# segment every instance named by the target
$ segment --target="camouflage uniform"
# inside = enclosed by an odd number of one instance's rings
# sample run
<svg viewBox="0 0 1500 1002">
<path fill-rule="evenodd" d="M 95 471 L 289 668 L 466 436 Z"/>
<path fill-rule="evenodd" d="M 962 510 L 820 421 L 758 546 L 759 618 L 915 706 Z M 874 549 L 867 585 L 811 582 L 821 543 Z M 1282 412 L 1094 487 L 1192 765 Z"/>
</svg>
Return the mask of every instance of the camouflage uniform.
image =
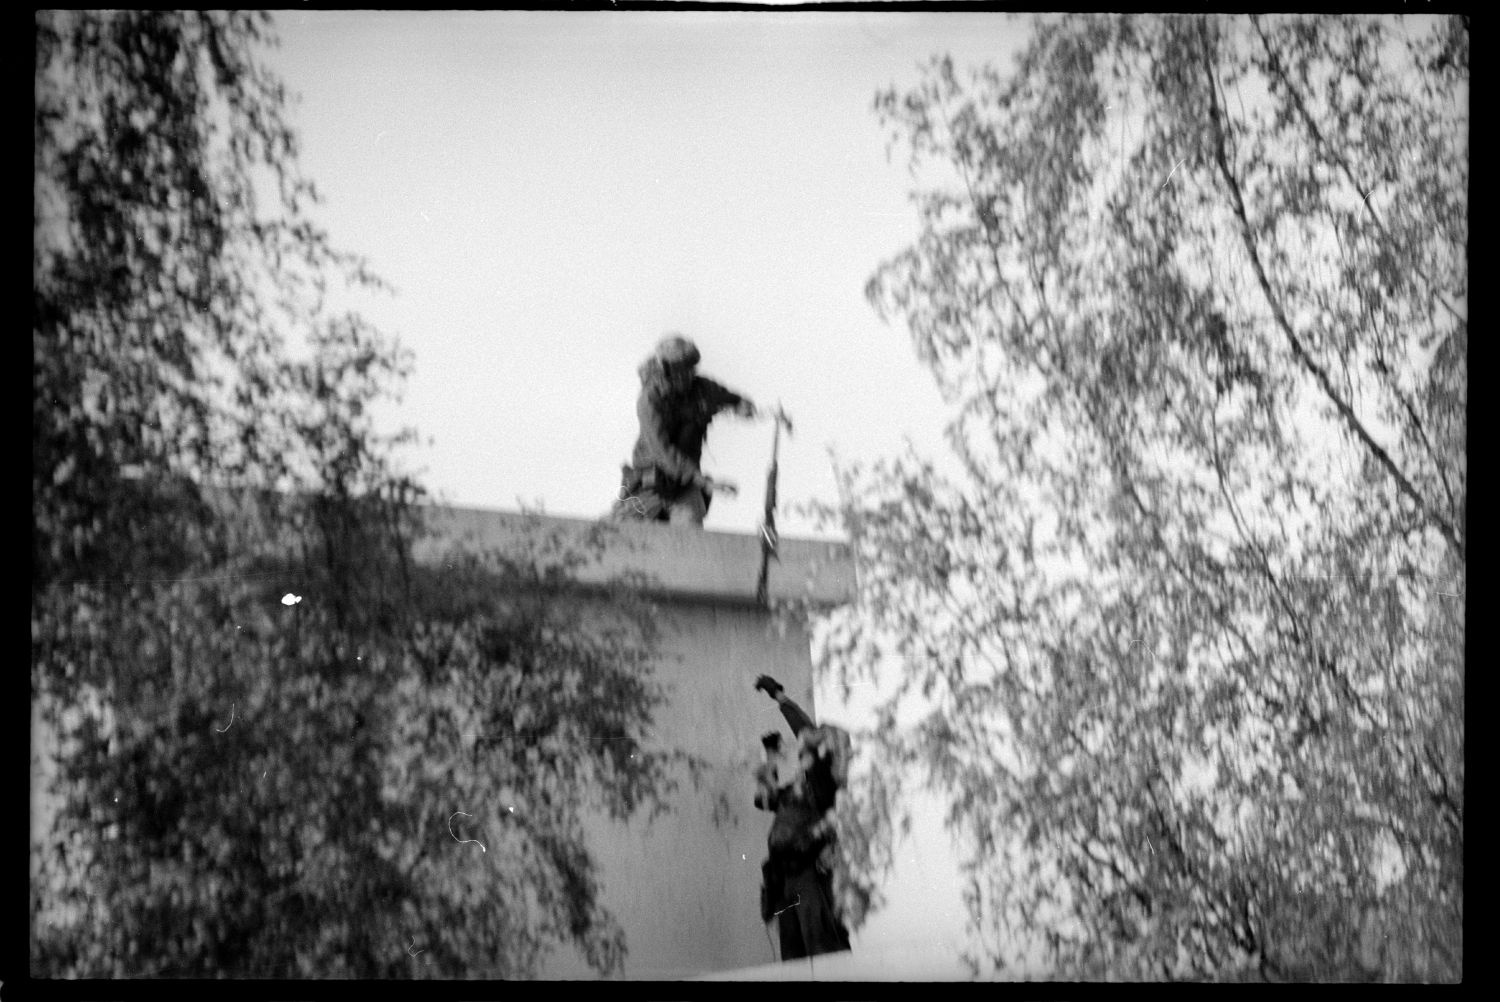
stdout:
<svg viewBox="0 0 1500 1002">
<path fill-rule="evenodd" d="M 701 527 L 711 501 L 711 489 L 699 466 L 708 426 L 718 413 L 732 408 L 745 417 L 754 414 L 753 404 L 745 397 L 691 371 L 700 357 L 696 348 L 684 338 L 672 336 L 663 340 L 653 355 L 639 368 L 642 384 L 636 407 L 640 428 L 630 464 L 622 467 L 622 486 L 613 508 L 613 518 L 632 520 L 661 521 Z"/>
</svg>

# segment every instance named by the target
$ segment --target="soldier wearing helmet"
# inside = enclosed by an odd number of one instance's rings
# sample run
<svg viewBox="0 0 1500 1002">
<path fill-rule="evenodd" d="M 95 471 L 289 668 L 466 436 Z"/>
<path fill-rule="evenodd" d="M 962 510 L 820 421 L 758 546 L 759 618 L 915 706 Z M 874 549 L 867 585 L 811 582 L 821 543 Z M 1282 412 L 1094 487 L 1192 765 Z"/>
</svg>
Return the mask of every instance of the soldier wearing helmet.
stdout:
<svg viewBox="0 0 1500 1002">
<path fill-rule="evenodd" d="M 849 934 L 841 918 L 833 886 L 833 873 L 839 863 L 834 812 L 839 790 L 846 784 L 852 751 L 848 733 L 833 725 L 816 725 L 775 679 L 762 674 L 754 685 L 776 701 L 799 744 L 795 767 L 780 757 L 780 735 L 773 731 L 761 740 L 767 749 L 766 762 L 756 773 L 755 806 L 775 814 L 768 836 L 768 856 L 762 867 L 761 915 L 764 921 L 776 920 L 780 936 L 781 961 L 850 949 Z"/>
<path fill-rule="evenodd" d="M 660 341 L 651 357 L 640 366 L 641 390 L 636 403 L 640 429 L 630 464 L 622 467 L 622 489 L 613 509 L 614 518 L 667 522 L 701 527 L 712 498 L 713 483 L 698 466 L 708 426 L 717 414 L 728 409 L 747 419 L 758 414 L 751 400 L 695 372 L 701 354 L 691 341 L 677 334 L 670 334 Z"/>
</svg>

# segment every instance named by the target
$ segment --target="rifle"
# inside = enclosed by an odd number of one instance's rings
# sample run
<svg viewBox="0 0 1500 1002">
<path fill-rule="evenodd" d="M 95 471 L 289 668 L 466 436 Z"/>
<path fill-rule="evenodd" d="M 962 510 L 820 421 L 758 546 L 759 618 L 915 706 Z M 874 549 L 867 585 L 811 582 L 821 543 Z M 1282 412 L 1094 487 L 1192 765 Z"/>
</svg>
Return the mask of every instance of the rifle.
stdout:
<svg viewBox="0 0 1500 1002">
<path fill-rule="evenodd" d="M 792 435 L 792 423 L 779 403 L 773 413 L 774 424 L 773 452 L 767 478 L 765 507 L 761 533 L 762 560 L 759 572 L 756 595 L 757 603 L 769 609 L 768 588 L 768 572 L 770 559 L 779 561 L 778 547 L 779 537 L 775 524 L 775 509 L 777 501 L 777 492 L 779 441 L 781 429 L 785 425 L 788 435 Z"/>
</svg>

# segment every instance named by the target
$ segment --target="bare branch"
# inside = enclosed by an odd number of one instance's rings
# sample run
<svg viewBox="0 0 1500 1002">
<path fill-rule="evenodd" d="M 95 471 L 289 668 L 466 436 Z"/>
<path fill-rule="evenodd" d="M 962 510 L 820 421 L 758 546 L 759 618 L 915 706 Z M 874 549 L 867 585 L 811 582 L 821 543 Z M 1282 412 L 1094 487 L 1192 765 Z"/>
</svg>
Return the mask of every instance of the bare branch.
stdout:
<svg viewBox="0 0 1500 1002">
<path fill-rule="evenodd" d="M 1219 171 L 1228 189 L 1244 246 L 1266 301 L 1295 358 L 1315 379 L 1349 428 L 1391 476 L 1401 492 L 1407 496 L 1444 538 L 1460 560 L 1465 558 L 1464 544 L 1451 522 L 1434 511 L 1380 444 L 1374 440 L 1347 402 L 1336 392 L 1326 371 L 1314 360 L 1293 329 L 1271 284 L 1254 237 L 1238 182 L 1228 164 L 1225 149 L 1225 127 L 1221 115 L 1208 45 L 1205 38 L 1202 50 L 1215 143 L 1214 154 Z"/>
</svg>

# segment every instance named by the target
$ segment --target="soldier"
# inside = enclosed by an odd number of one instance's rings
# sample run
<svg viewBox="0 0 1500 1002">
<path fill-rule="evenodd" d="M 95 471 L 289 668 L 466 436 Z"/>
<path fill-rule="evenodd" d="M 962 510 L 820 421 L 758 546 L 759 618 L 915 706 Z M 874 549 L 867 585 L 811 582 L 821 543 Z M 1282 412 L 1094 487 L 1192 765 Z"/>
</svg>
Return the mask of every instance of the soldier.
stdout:
<svg viewBox="0 0 1500 1002">
<path fill-rule="evenodd" d="M 777 702 L 798 740 L 798 767 L 793 777 L 782 776 L 775 756 L 781 742 L 764 737 L 768 763 L 757 772 L 756 806 L 775 814 L 768 840 L 768 858 L 763 865 L 762 918 L 767 921 L 777 918 L 782 961 L 850 949 L 849 935 L 839 916 L 832 888 L 832 870 L 835 853 L 832 814 L 839 789 L 846 780 L 850 751 L 846 734 L 840 728 L 816 725 L 773 678 L 762 675 L 754 685 Z"/>
<path fill-rule="evenodd" d="M 673 333 L 662 339 L 655 351 L 639 368 L 642 387 L 636 404 L 640 428 L 630 464 L 622 467 L 622 487 L 613 509 L 614 518 L 669 522 L 674 525 L 702 526 L 715 485 L 698 466 L 709 423 L 720 411 L 729 410 L 744 418 L 754 418 L 758 412 L 750 400 L 695 372 L 701 354 L 691 341 Z"/>
</svg>

